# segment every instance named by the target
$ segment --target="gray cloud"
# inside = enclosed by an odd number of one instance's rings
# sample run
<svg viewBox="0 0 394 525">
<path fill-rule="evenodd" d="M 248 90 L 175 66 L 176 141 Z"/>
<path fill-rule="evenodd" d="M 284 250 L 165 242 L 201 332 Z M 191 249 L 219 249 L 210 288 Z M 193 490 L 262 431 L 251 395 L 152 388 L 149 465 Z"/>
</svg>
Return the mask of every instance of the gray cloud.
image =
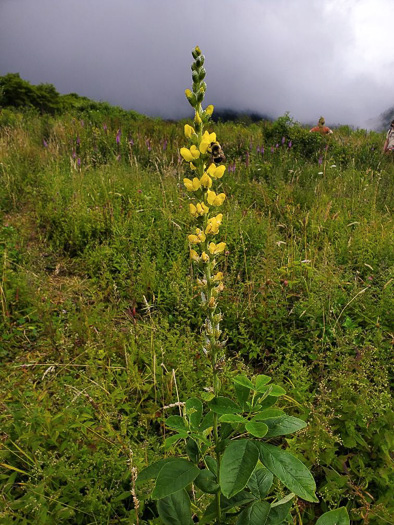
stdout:
<svg viewBox="0 0 394 525">
<path fill-rule="evenodd" d="M 295 118 L 303 122 L 314 121 L 323 113 L 328 124 L 345 123 L 357 126 L 368 126 L 368 121 L 393 105 L 394 67 L 390 49 L 391 28 L 381 23 L 394 18 L 394 3 L 390 0 L 198 0 L 192 2 L 181 0 L 34 0 L 2 0 L 0 4 L 0 73 L 17 72 L 32 83 L 52 82 L 61 93 L 75 92 L 99 100 L 104 100 L 151 115 L 176 118 L 190 114 L 190 109 L 184 97 L 184 89 L 190 86 L 191 49 L 198 43 L 206 56 L 207 82 L 207 103 L 239 110 L 252 110 L 277 117 L 288 111 Z"/>
</svg>

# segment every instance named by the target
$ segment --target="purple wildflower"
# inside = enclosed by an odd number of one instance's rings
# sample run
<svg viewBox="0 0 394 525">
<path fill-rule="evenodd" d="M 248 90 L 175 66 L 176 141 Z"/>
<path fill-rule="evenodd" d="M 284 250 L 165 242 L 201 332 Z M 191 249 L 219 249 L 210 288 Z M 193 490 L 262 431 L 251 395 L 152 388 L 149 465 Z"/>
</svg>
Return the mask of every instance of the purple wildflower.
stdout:
<svg viewBox="0 0 394 525">
<path fill-rule="evenodd" d="M 270 151 L 272 152 L 270 153 L 274 153 L 274 147 L 271 147 Z"/>
<path fill-rule="evenodd" d="M 262 145 L 260 149 L 260 152 L 263 156 L 265 149 L 264 151 L 264 146 Z"/>
<path fill-rule="evenodd" d="M 288 144 L 288 148 L 291 148 L 292 146 L 292 141 L 290 140 Z"/>
<path fill-rule="evenodd" d="M 76 144 L 79 145 L 80 145 L 80 138 L 78 135 L 76 139 Z"/>
<path fill-rule="evenodd" d="M 104 131 L 107 131 L 108 128 L 106 123 L 104 123 L 103 126 Z"/>
<path fill-rule="evenodd" d="M 250 167 L 249 166 L 249 158 L 250 156 L 248 150 L 246 153 L 246 158 L 245 160 L 246 168 Z"/>
<path fill-rule="evenodd" d="M 120 144 L 121 134 L 121 132 L 120 128 L 117 132 L 116 139 L 116 143 L 119 144 Z"/>
<path fill-rule="evenodd" d="M 75 159 L 76 157 L 76 153 L 74 149 L 72 152 L 72 158 Z"/>
<path fill-rule="evenodd" d="M 282 146 L 284 144 L 286 139 L 285 138 L 283 135 L 281 142 Z"/>
<path fill-rule="evenodd" d="M 130 138 L 129 142 L 130 146 L 133 146 L 134 144 L 134 142 L 132 138 Z"/>
<path fill-rule="evenodd" d="M 77 162 L 78 167 L 82 166 L 81 165 L 81 159 L 79 158 L 78 157 Z"/>
<path fill-rule="evenodd" d="M 43 143 L 43 145 L 46 149 L 48 146 L 48 144 L 44 138 Z"/>
<path fill-rule="evenodd" d="M 322 157 L 319 157 L 318 162 L 319 165 L 321 165 L 323 160 Z"/>
<path fill-rule="evenodd" d="M 168 142 L 167 139 L 165 139 L 162 146 L 163 151 L 166 151 Z"/>
</svg>

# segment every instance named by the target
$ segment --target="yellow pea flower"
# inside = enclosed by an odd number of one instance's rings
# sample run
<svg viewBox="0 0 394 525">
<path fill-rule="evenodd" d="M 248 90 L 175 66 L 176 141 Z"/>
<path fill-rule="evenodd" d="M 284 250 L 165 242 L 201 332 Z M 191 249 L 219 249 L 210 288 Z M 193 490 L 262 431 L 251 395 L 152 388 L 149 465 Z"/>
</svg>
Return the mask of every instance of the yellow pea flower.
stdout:
<svg viewBox="0 0 394 525">
<path fill-rule="evenodd" d="M 213 278 L 213 279 L 215 282 L 220 281 L 224 280 L 223 279 L 223 274 L 222 272 L 218 272 Z"/>
<path fill-rule="evenodd" d="M 212 105 L 208 105 L 205 111 L 209 116 L 211 116 L 214 110 L 214 106 Z"/>
<path fill-rule="evenodd" d="M 191 161 L 189 165 L 190 167 L 190 169 L 194 171 L 194 170 L 198 169 L 197 168 Z"/>
<path fill-rule="evenodd" d="M 207 195 L 207 200 L 210 205 L 218 206 L 222 205 L 226 197 L 225 193 L 221 193 L 217 195 L 214 191 L 208 190 Z"/>
<path fill-rule="evenodd" d="M 198 244 L 205 241 L 206 237 L 204 233 L 204 232 L 197 228 L 196 231 L 196 235 L 192 234 L 188 236 L 189 242 L 192 244 Z"/>
<path fill-rule="evenodd" d="M 187 191 L 196 191 L 200 189 L 201 188 L 201 184 L 199 179 L 196 176 L 193 180 L 187 179 L 189 178 L 184 178 L 183 181 Z"/>
<path fill-rule="evenodd" d="M 200 144 L 199 148 L 201 153 L 205 154 L 207 150 L 211 143 L 216 141 L 216 133 L 211 133 L 211 134 L 207 131 L 205 131 Z"/>
<path fill-rule="evenodd" d="M 188 149 L 184 147 L 180 149 L 180 153 L 183 158 L 188 162 L 190 162 L 194 160 L 194 158 L 189 149 Z"/>
<path fill-rule="evenodd" d="M 193 134 L 195 134 L 195 131 L 193 127 L 187 124 L 185 124 L 184 129 L 184 133 L 186 137 L 190 139 Z"/>
<path fill-rule="evenodd" d="M 226 168 L 224 165 L 221 165 L 217 167 L 213 162 L 209 167 L 207 171 L 207 172 L 211 177 L 216 178 L 222 178 Z"/>
<path fill-rule="evenodd" d="M 215 243 L 211 242 L 208 248 L 211 254 L 214 255 L 218 254 L 223 252 L 226 246 L 226 243 L 222 242 L 216 245 Z"/>
<path fill-rule="evenodd" d="M 205 261 L 205 263 L 209 261 L 209 256 L 206 252 L 202 252 L 201 259 L 204 263 Z"/>
<path fill-rule="evenodd" d="M 206 172 L 205 172 L 201 178 L 200 181 L 201 185 L 205 188 L 211 188 L 212 184 L 212 180 Z"/>
<path fill-rule="evenodd" d="M 210 308 L 214 308 L 216 305 L 216 301 L 214 297 L 211 297 L 208 303 L 208 307 Z"/>
<path fill-rule="evenodd" d="M 190 258 L 195 261 L 198 262 L 200 258 L 198 254 L 195 250 L 191 249 L 190 252 Z"/>
<path fill-rule="evenodd" d="M 200 151 L 195 147 L 197 146 L 192 145 L 190 149 L 190 150 L 184 147 L 180 149 L 180 153 L 183 158 L 188 162 L 191 162 L 199 158 L 200 154 Z"/>
<path fill-rule="evenodd" d="M 192 96 L 192 91 L 190 89 L 186 89 L 185 91 L 185 95 L 187 99 L 190 99 Z"/>
<path fill-rule="evenodd" d="M 190 147 L 190 151 L 194 159 L 198 159 L 200 156 L 200 152 L 195 145 L 193 145 Z"/>
<path fill-rule="evenodd" d="M 201 124 L 202 121 L 198 111 L 195 112 L 195 116 L 194 120 L 197 124 Z"/>
<path fill-rule="evenodd" d="M 197 205 L 195 205 L 191 203 L 189 205 L 190 212 L 193 217 L 197 217 L 205 215 L 209 212 L 209 207 L 204 204 L 206 203 L 200 202 L 202 203 L 197 203 Z"/>
<path fill-rule="evenodd" d="M 205 230 L 206 235 L 207 234 L 213 234 L 213 235 L 217 234 L 219 230 L 219 226 L 221 225 L 223 215 L 221 214 L 216 215 L 218 216 L 208 219 L 207 226 Z"/>
</svg>

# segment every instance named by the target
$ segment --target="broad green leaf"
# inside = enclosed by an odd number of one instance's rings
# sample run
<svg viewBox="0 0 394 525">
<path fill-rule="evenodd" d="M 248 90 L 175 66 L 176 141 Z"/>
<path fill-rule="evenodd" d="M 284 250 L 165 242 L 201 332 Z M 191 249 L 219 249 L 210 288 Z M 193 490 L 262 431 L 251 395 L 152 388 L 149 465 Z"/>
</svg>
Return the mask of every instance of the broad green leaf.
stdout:
<svg viewBox="0 0 394 525">
<path fill-rule="evenodd" d="M 242 375 L 238 375 L 233 378 L 233 381 L 234 383 L 246 388 L 250 389 L 254 389 L 254 385 L 253 384 L 247 377 Z"/>
<path fill-rule="evenodd" d="M 199 448 L 198 448 L 197 444 L 194 440 L 189 437 L 187 440 L 186 445 L 186 452 L 190 460 L 194 463 L 198 463 L 200 456 Z"/>
<path fill-rule="evenodd" d="M 206 493 L 212 494 L 216 493 L 219 489 L 219 485 L 218 485 L 216 476 L 208 469 L 203 469 L 205 470 L 201 470 L 199 474 L 194 481 L 194 484 L 201 490 Z"/>
<path fill-rule="evenodd" d="M 203 432 L 213 427 L 213 414 L 210 410 L 204 417 L 200 425 L 199 429 L 202 433 Z"/>
<path fill-rule="evenodd" d="M 219 419 L 220 422 L 225 423 L 233 424 L 238 423 L 242 423 L 247 424 L 248 420 L 237 414 L 223 414 Z"/>
<path fill-rule="evenodd" d="M 186 422 L 184 418 L 180 416 L 175 415 L 173 416 L 169 416 L 165 421 L 165 425 L 169 428 L 179 431 L 187 431 L 187 427 Z"/>
<path fill-rule="evenodd" d="M 268 430 L 268 426 L 263 422 L 253 421 L 249 421 L 245 426 L 246 431 L 252 435 L 256 437 L 261 438 L 265 436 L 267 434 Z"/>
<path fill-rule="evenodd" d="M 254 471 L 249 480 L 247 485 L 251 492 L 255 496 L 259 499 L 263 499 L 269 492 L 273 483 L 273 475 L 267 468 L 263 467 Z"/>
<path fill-rule="evenodd" d="M 340 508 L 327 512 L 324 514 L 317 520 L 316 525 L 349 525 L 350 522 L 347 510 L 345 507 L 340 507 Z"/>
<path fill-rule="evenodd" d="M 160 471 L 166 463 L 172 462 L 177 460 L 177 458 L 170 457 L 172 458 L 166 458 L 152 464 L 142 470 L 138 475 L 136 482 L 138 485 L 148 480 L 157 478 Z"/>
<path fill-rule="evenodd" d="M 279 417 L 285 415 L 286 415 L 284 411 L 279 409 L 269 408 L 267 408 L 262 410 L 251 419 L 256 420 L 263 420 L 269 418 Z"/>
<path fill-rule="evenodd" d="M 289 434 L 297 431 L 307 426 L 305 422 L 298 418 L 286 415 L 278 417 L 265 419 L 264 421 L 268 427 L 268 431 L 265 437 L 272 437 Z"/>
<path fill-rule="evenodd" d="M 164 448 L 167 450 L 175 443 L 181 439 L 186 439 L 187 437 L 187 433 L 185 432 L 181 433 L 179 433 L 168 437 L 167 439 L 166 437 L 164 444 Z"/>
<path fill-rule="evenodd" d="M 206 464 L 209 469 L 213 474 L 217 475 L 217 463 L 215 459 L 213 457 L 209 456 L 205 456 L 204 460 Z"/>
<path fill-rule="evenodd" d="M 256 501 L 252 503 L 240 513 L 236 525 L 266 525 L 267 521 L 270 511 L 271 505 L 267 502 Z"/>
<path fill-rule="evenodd" d="M 259 401 L 260 410 L 266 409 L 274 405 L 278 400 L 279 399 L 275 396 L 271 396 L 269 395 L 261 401 Z"/>
<path fill-rule="evenodd" d="M 190 424 L 193 429 L 197 429 L 200 423 L 202 416 L 203 406 L 201 401 L 197 398 L 191 398 L 186 401 L 185 405 L 186 411 L 186 415 L 190 422 Z"/>
<path fill-rule="evenodd" d="M 259 387 L 258 392 L 262 394 L 266 394 L 268 392 L 270 396 L 278 397 L 286 394 L 286 392 L 282 387 L 272 384 L 274 385 L 267 385 Z"/>
<path fill-rule="evenodd" d="M 190 500 L 189 496 L 185 490 L 181 490 L 159 500 L 157 506 L 160 517 L 164 524 L 165 525 L 192 525 L 193 523 L 191 517 Z"/>
<path fill-rule="evenodd" d="M 222 494 L 220 500 L 222 512 L 226 512 L 236 507 L 240 507 L 255 500 L 255 499 L 248 491 L 242 491 L 230 499 L 228 499 Z M 203 517 L 201 521 L 201 525 L 212 525 L 213 522 L 216 516 L 216 504 L 214 500 L 213 502 L 209 504 L 204 513 Z"/>
<path fill-rule="evenodd" d="M 310 502 L 319 502 L 315 495 L 316 485 L 311 473 L 303 463 L 297 458 L 291 454 L 275 446 L 262 442 L 255 442 L 259 449 L 261 462 L 267 468 L 290 490 L 303 499 Z"/>
<path fill-rule="evenodd" d="M 258 460 L 259 452 L 254 442 L 246 440 L 232 441 L 227 447 L 224 452 L 220 466 L 219 479 L 219 483 L 223 493 L 228 499 L 240 492 L 246 485 L 255 467 Z"/>
<path fill-rule="evenodd" d="M 258 375 L 255 379 L 255 390 L 259 391 L 259 389 L 271 381 L 271 377 L 264 375 Z"/>
<path fill-rule="evenodd" d="M 277 502 L 271 504 L 271 510 L 267 521 L 267 525 L 278 525 L 282 524 L 287 516 L 292 505 L 295 494 L 291 493 Z"/>
<path fill-rule="evenodd" d="M 241 408 L 231 399 L 226 397 L 218 396 L 211 400 L 208 404 L 212 412 L 219 414 L 231 414 L 239 412 L 242 412 Z"/>
<path fill-rule="evenodd" d="M 164 465 L 157 476 L 155 488 L 152 493 L 152 499 L 161 499 L 181 490 L 188 486 L 199 474 L 199 469 L 186 459 L 176 458 L 175 460 Z"/>
<path fill-rule="evenodd" d="M 237 400 L 243 408 L 244 407 L 248 399 L 250 394 L 250 390 L 249 387 L 245 387 L 240 385 L 236 383 L 234 384 Z"/>
</svg>

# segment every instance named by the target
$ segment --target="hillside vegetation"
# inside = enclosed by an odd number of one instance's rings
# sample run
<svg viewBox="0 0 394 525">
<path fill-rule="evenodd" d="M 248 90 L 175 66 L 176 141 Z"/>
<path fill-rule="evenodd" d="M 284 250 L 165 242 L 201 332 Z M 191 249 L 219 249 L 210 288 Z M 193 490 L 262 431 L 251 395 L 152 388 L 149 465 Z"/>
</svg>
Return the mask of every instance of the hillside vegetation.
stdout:
<svg viewBox="0 0 394 525">
<path fill-rule="evenodd" d="M 86 102 L 77 112 L 75 107 L 43 114 L 35 108 L 3 108 L 0 114 L 0 263 L 0 361 L 0 523 L 62 524 L 157 523 L 155 506 L 143 491 L 136 494 L 141 502 L 137 519 L 132 494 L 136 472 L 165 455 L 163 415 L 177 414 L 176 404 L 204 388 L 207 368 L 201 342 L 201 310 L 190 263 L 186 234 L 190 231 L 189 197 L 182 184 L 185 168 L 178 152 L 184 141 L 182 124 L 153 120 L 106 105 L 90 107 Z M 342 126 L 329 139 L 309 132 L 286 115 L 275 121 L 213 123 L 226 155 L 224 222 L 221 232 L 227 243 L 224 268 L 225 288 L 220 300 L 228 351 L 222 381 L 231 390 L 231 377 L 240 371 L 269 374 L 288 392 L 279 403 L 291 414 L 306 421 L 308 426 L 289 439 L 272 438 L 307 463 L 317 481 L 319 504 L 300 501 L 293 506 L 291 523 L 313 524 L 324 511 L 346 505 L 353 524 L 392 524 L 392 408 L 389 386 L 393 336 L 393 195 L 394 163 L 380 154 L 385 135 Z"/>
</svg>

